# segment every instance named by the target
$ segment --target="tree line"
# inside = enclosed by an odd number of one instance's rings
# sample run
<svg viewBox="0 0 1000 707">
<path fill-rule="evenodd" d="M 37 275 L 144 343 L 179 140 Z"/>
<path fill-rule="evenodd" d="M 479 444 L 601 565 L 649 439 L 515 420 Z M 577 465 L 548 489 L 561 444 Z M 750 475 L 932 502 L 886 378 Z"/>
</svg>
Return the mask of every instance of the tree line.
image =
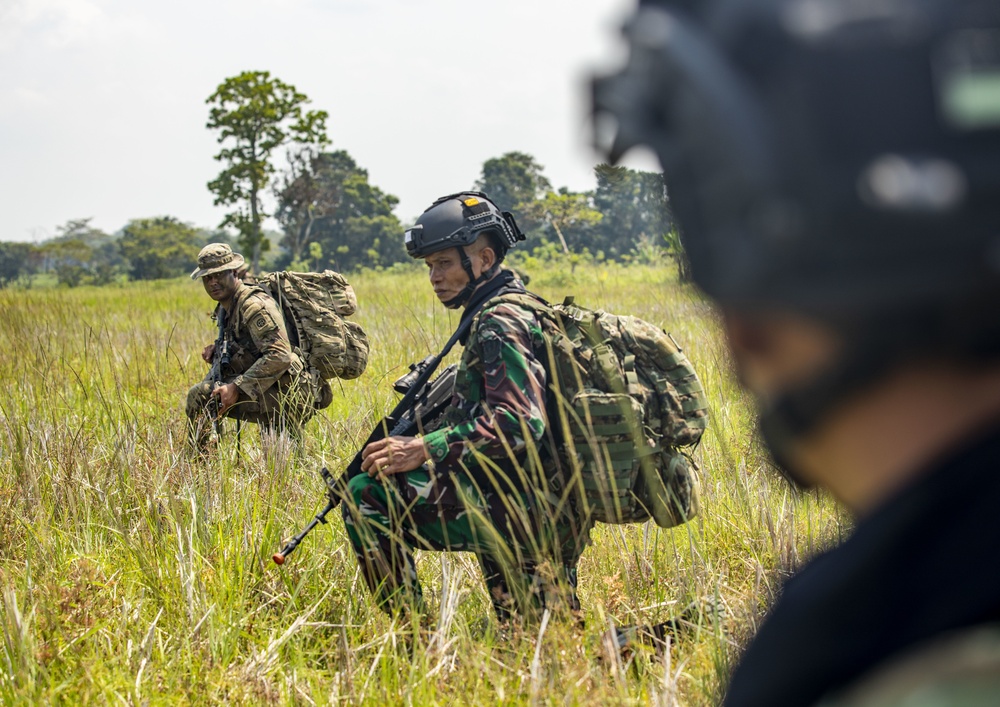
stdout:
<svg viewBox="0 0 1000 707">
<path fill-rule="evenodd" d="M 176 277 L 189 271 L 200 247 L 210 241 L 235 242 L 257 271 L 261 268 L 312 270 L 331 268 L 343 271 L 390 266 L 408 260 L 400 238 L 405 226 L 393 212 L 399 200 L 370 182 L 368 173 L 344 150 L 332 150 L 326 130 L 327 112 L 306 109 L 309 97 L 265 72 L 246 72 L 226 79 L 206 101 L 210 107 L 207 128 L 216 131 L 221 150 L 214 156 L 224 167 L 208 185 L 216 204 L 229 208 L 217 230 L 200 229 L 171 216 L 134 219 L 113 235 L 92 227 L 89 219 L 74 219 L 57 229 L 59 235 L 40 244 L 0 243 L 0 286 L 42 272 L 54 273 L 62 285 L 105 284 L 120 279 L 154 279 Z M 468 187 L 488 193 L 501 209 L 513 212 L 536 253 L 579 259 L 626 260 L 681 255 L 680 241 L 671 219 L 663 175 L 604 164 L 595 166 L 595 189 L 581 192 L 553 188 L 541 165 L 528 153 L 513 151 L 485 161 L 479 179 Z M 281 232 L 268 232 L 262 225 L 273 215 Z M 283 153 L 287 163 L 279 170 L 275 162 Z M 444 191 L 466 185 L 441 185 Z"/>
<path fill-rule="evenodd" d="M 109 234 L 93 226 L 90 218 L 73 219 L 56 228 L 57 236 L 39 243 L 0 242 L 0 286 L 22 281 L 29 281 L 32 276 L 43 272 L 54 275 L 58 283 L 72 287 L 85 284 L 102 285 L 129 279 L 144 280 L 177 277 L 191 271 L 200 248 L 210 242 L 230 240 L 224 232 L 196 228 L 169 216 L 132 219 L 116 233 Z"/>
</svg>

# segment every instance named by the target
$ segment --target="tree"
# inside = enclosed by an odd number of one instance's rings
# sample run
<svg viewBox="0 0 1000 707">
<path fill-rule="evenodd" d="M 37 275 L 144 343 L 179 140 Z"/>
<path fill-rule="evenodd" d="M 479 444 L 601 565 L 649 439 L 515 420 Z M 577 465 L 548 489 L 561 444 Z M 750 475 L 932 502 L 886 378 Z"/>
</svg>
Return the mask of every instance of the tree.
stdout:
<svg viewBox="0 0 1000 707">
<path fill-rule="evenodd" d="M 566 188 L 562 188 L 557 192 L 547 192 L 543 198 L 522 207 L 522 213 L 529 218 L 546 224 L 552 228 L 558 238 L 564 253 L 569 253 L 571 249 L 579 251 L 588 246 L 587 235 L 603 218 L 603 214 L 592 207 L 590 194 L 569 192 Z"/>
<path fill-rule="evenodd" d="M 662 173 L 638 171 L 619 166 L 600 164 L 595 167 L 597 186 L 594 196 L 594 205 L 604 216 L 598 229 L 593 247 L 604 251 L 611 256 L 620 256 L 629 252 L 643 235 L 663 245 L 667 244 L 661 240 L 673 229 L 665 185 Z"/>
<path fill-rule="evenodd" d="M 116 238 L 90 225 L 91 218 L 69 220 L 65 225 L 57 227 L 58 235 L 40 246 L 45 270 L 55 269 L 59 283 L 72 287 L 81 284 L 108 284 L 124 270 L 124 260 L 120 253 Z"/>
<path fill-rule="evenodd" d="M 525 153 L 513 151 L 496 158 L 489 159 L 483 165 L 481 177 L 475 184 L 476 189 L 486 192 L 490 198 L 501 210 L 517 212 L 552 189 L 550 182 L 542 173 L 543 167 L 537 163 L 533 157 Z"/>
<path fill-rule="evenodd" d="M 75 287 L 83 283 L 94 267 L 93 261 L 94 251 L 85 241 L 79 238 L 67 238 L 48 241 L 42 247 L 46 259 L 51 267 L 55 270 L 58 282 L 69 287 Z"/>
<path fill-rule="evenodd" d="M 200 234 L 195 228 L 172 217 L 162 217 L 132 220 L 124 228 L 119 242 L 122 254 L 128 261 L 131 278 L 142 280 L 170 278 L 181 276 L 191 269 L 199 251 Z"/>
<path fill-rule="evenodd" d="M 401 237 L 403 229 L 393 210 L 398 202 L 397 197 L 386 193 L 369 182 L 367 171 L 360 167 L 347 152 L 343 150 L 297 157 L 291 161 L 291 169 L 276 194 L 278 201 L 277 217 L 286 231 L 282 243 L 291 255 L 293 262 L 302 262 L 307 248 L 311 249 L 313 243 L 320 245 L 319 263 L 341 270 L 362 266 L 386 265 L 406 259 Z"/>
<path fill-rule="evenodd" d="M 36 247 L 30 243 L 8 242 L 0 242 L 0 288 L 21 278 L 33 274 L 37 269 L 37 264 L 39 253 Z"/>
<path fill-rule="evenodd" d="M 289 156 L 289 168 L 279 183 L 275 185 L 275 195 L 279 201 L 275 215 L 285 233 L 282 244 L 290 253 L 293 262 L 300 262 L 303 257 L 303 250 L 310 241 L 313 228 L 317 222 L 334 215 L 342 201 L 341 185 L 346 177 L 359 169 L 351 157 L 344 151 L 321 154 L 307 148 Z"/>
<path fill-rule="evenodd" d="M 314 268 L 319 269 L 323 254 L 321 243 L 315 242 L 311 242 L 309 248 L 310 259 L 315 263 Z"/>
<path fill-rule="evenodd" d="M 252 267 L 256 270 L 266 242 L 261 232 L 261 222 L 267 215 L 259 198 L 275 170 L 271 162 L 274 151 L 289 143 L 320 145 L 328 143 L 325 124 L 328 114 L 324 111 L 304 111 L 303 106 L 310 100 L 293 86 L 271 77 L 269 72 L 249 71 L 226 79 L 205 102 L 212 105 L 207 128 L 220 131 L 218 142 L 224 146 L 214 158 L 227 166 L 217 178 L 208 183 L 208 187 L 215 195 L 214 204 L 237 207 L 226 216 L 221 226 L 234 226 L 240 233 L 239 242 L 244 251 L 251 254 Z"/>
</svg>

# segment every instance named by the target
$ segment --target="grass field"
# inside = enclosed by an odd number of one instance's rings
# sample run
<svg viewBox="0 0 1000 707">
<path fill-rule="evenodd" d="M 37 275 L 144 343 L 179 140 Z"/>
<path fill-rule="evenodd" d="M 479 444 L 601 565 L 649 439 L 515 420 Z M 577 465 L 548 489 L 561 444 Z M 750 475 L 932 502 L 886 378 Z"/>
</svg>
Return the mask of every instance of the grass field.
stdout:
<svg viewBox="0 0 1000 707">
<path fill-rule="evenodd" d="M 102 288 L 0 290 L 0 381 L 0 572 L 2 576 L 0 693 L 5 703 L 201 704 L 222 702 L 274 704 L 644 703 L 702 705 L 717 703 L 730 668 L 788 572 L 809 555 L 839 539 L 848 522 L 823 495 L 794 496 L 769 468 L 755 436 L 748 401 L 735 385 L 712 311 L 667 268 L 591 266 L 533 272 L 532 289 L 553 300 L 572 293 L 582 305 L 641 316 L 672 331 L 696 366 L 712 401 L 711 426 L 696 454 L 702 473 L 702 514 L 688 525 L 666 531 L 653 526 L 599 526 L 580 566 L 580 590 L 587 628 L 563 621 L 529 626 L 515 636 L 499 635 L 473 556 L 421 554 L 418 568 L 434 613 L 433 633 L 416 637 L 371 606 L 338 515 L 314 532 L 281 569 L 269 557 L 324 504 L 318 467 L 345 465 L 374 423 L 395 401 L 389 381 L 444 343 L 459 317 L 437 304 L 421 270 L 354 275 L 361 308 L 356 317 L 370 335 L 374 353 L 365 376 L 337 385 L 334 404 L 309 424 L 303 451 L 294 454 L 282 440 L 262 440 L 253 428 L 243 429 L 240 455 L 234 433 L 224 438 L 219 454 L 208 463 L 191 461 L 184 453 L 183 398 L 188 386 L 205 375 L 200 349 L 214 338 L 210 301 L 198 284 L 184 280 Z M 625 662 L 605 653 L 599 637 L 610 623 L 660 622 L 691 602 L 708 599 L 725 606 L 723 619 L 699 623 L 680 636 L 665 659 L 644 652 Z"/>
</svg>

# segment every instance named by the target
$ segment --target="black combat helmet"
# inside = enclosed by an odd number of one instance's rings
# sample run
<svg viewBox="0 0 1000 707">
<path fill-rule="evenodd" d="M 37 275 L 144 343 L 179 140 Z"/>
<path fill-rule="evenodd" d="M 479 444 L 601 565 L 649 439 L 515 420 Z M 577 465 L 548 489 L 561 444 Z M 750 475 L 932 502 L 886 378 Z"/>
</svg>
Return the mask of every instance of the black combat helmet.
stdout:
<svg viewBox="0 0 1000 707">
<path fill-rule="evenodd" d="M 462 264 L 471 281 L 457 297 L 445 303 L 447 307 L 456 308 L 462 305 L 481 282 L 493 276 L 509 249 L 525 238 L 510 212 L 502 212 L 484 192 L 468 191 L 440 197 L 418 217 L 416 224 L 405 232 L 405 244 L 410 257 L 423 258 L 430 254 L 450 248 L 458 248 Z M 476 278 L 465 248 L 475 242 L 484 233 L 490 235 L 497 260 L 493 269 Z"/>
<path fill-rule="evenodd" d="M 594 81 L 595 112 L 615 119 L 618 131 L 606 149 L 613 160 L 636 143 L 650 145 L 660 156 L 673 209 L 683 229 L 696 281 L 710 296 L 727 303 L 772 303 L 814 309 L 882 306 L 956 296 L 960 292 L 995 290 L 1000 282 L 1000 3 L 990 0 L 661 0 L 644 3 L 626 29 L 632 57 L 622 73 Z"/>
<path fill-rule="evenodd" d="M 598 129 L 608 117 L 617 125 L 612 139 L 603 140 L 612 161 L 633 145 L 645 144 L 657 151 L 696 282 L 712 297 L 730 308 L 785 308 L 822 319 L 846 333 L 850 348 L 839 370 L 798 399 L 791 426 L 803 429 L 837 398 L 899 356 L 1000 357 L 1000 142 L 1000 2 L 988 0 L 660 0 L 640 3 L 639 13 L 625 28 L 632 55 L 621 73 L 595 80 L 593 88 Z"/>
</svg>

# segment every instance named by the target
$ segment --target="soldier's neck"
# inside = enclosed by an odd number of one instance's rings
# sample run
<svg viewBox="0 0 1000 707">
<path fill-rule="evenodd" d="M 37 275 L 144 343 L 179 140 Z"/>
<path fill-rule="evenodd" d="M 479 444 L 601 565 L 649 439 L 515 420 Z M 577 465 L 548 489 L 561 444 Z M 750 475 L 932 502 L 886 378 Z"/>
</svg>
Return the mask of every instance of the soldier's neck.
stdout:
<svg viewBox="0 0 1000 707">
<path fill-rule="evenodd" d="M 219 301 L 220 306 L 225 310 L 227 317 L 232 314 L 233 309 L 240 296 L 245 286 L 243 282 L 239 281 L 233 294 L 230 298 Z"/>
<path fill-rule="evenodd" d="M 867 515 L 897 490 L 935 461 L 1000 422 L 1000 366 L 971 370 L 956 366 L 927 364 L 904 367 L 867 391 L 854 397 L 835 411 L 827 421 L 800 443 L 794 451 L 796 464 L 814 481 L 827 488 L 857 515 Z"/>
</svg>

